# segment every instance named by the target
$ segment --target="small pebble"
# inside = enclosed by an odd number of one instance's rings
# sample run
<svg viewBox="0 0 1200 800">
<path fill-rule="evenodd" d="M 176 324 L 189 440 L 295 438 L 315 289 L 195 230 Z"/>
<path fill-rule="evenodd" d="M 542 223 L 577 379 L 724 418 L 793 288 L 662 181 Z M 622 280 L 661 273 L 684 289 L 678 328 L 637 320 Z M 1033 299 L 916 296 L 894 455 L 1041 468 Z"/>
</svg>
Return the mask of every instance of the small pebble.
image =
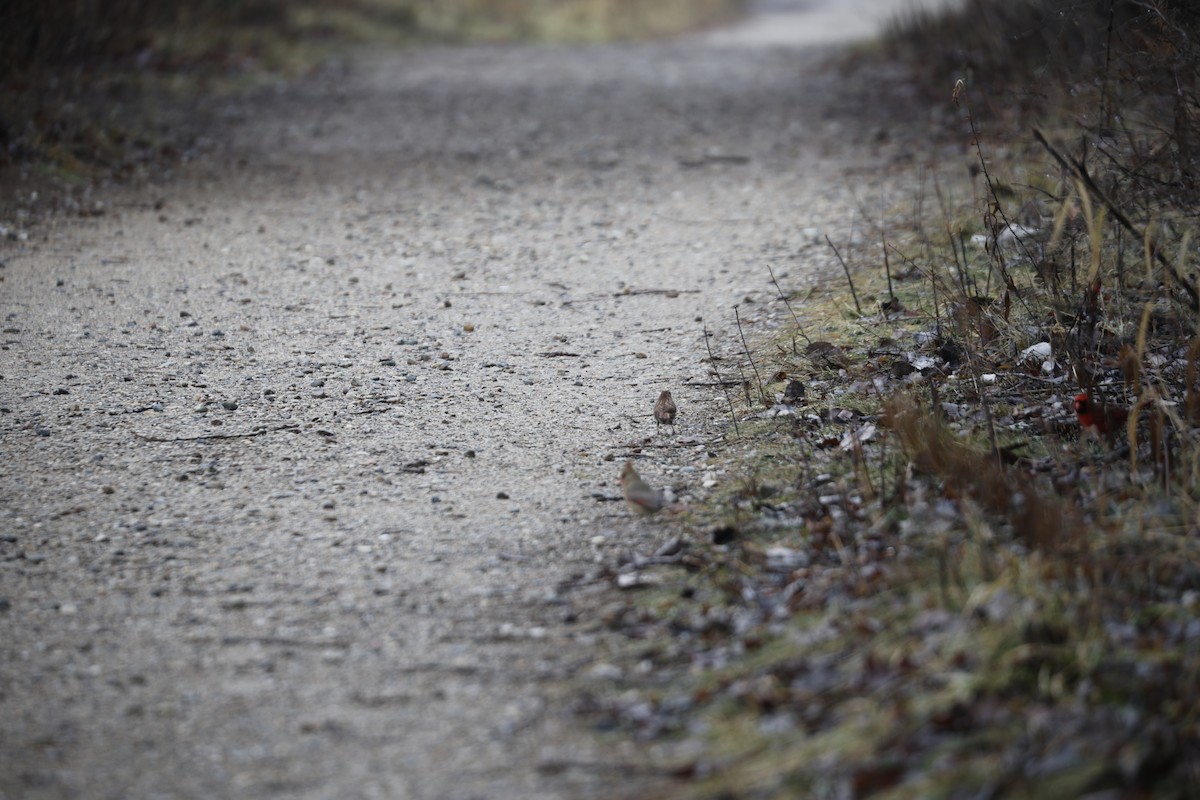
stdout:
<svg viewBox="0 0 1200 800">
<path fill-rule="evenodd" d="M 238 409 L 238 402 L 230 400 L 222 401 L 222 407 L 226 410 L 230 411 L 234 411 Z"/>
</svg>

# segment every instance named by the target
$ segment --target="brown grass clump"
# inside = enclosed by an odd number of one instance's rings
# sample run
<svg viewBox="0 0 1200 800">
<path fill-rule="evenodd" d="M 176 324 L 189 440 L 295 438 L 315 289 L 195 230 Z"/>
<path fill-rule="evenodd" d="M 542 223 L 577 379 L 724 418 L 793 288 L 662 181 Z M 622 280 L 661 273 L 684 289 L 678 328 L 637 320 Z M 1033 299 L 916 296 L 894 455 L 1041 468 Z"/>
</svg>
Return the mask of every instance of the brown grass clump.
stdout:
<svg viewBox="0 0 1200 800">
<path fill-rule="evenodd" d="M 1077 553 L 1080 545 L 1086 538 L 1084 521 L 1077 508 L 1059 497 L 1045 493 L 1028 471 L 1008 465 L 1011 455 L 1003 450 L 985 450 L 969 443 L 951 433 L 934 414 L 922 409 L 908 397 L 901 395 L 888 400 L 883 412 L 884 424 L 894 432 L 910 465 L 919 472 L 940 482 L 943 495 L 955 499 L 969 499 L 985 510 L 1008 522 L 1015 538 L 1040 551 L 1061 554 Z"/>
</svg>

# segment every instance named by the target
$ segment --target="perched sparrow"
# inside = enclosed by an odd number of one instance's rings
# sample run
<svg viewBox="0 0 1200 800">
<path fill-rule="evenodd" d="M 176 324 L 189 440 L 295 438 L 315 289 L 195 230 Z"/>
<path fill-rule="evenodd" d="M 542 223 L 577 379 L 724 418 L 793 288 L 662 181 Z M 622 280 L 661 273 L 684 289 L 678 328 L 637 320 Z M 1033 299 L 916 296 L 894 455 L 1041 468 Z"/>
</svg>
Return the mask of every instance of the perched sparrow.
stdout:
<svg viewBox="0 0 1200 800">
<path fill-rule="evenodd" d="M 671 425 L 673 435 L 674 431 L 674 422 L 677 412 L 677 408 L 670 391 L 663 391 L 660 395 L 654 406 L 653 415 L 656 422 L 656 426 Z"/>
<path fill-rule="evenodd" d="M 664 498 L 660 492 L 650 487 L 640 476 L 635 469 L 632 461 L 627 459 L 620 476 L 620 480 L 625 500 L 631 509 L 635 512 L 642 515 L 649 515 L 662 509 L 664 505 Z"/>
<path fill-rule="evenodd" d="M 1118 406 L 1106 404 L 1092 400 L 1086 392 L 1074 396 L 1074 409 L 1082 429 L 1086 430 L 1090 428 L 1097 433 L 1111 438 L 1115 433 L 1124 428 L 1128 419 L 1129 409 Z"/>
</svg>

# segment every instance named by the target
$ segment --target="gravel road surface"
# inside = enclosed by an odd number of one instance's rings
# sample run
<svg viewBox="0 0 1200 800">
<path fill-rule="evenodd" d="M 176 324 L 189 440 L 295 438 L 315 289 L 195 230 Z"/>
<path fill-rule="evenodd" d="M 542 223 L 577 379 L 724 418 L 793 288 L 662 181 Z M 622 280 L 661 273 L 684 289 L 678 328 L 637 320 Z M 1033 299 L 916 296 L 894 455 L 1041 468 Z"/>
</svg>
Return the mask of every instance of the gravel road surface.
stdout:
<svg viewBox="0 0 1200 800">
<path fill-rule="evenodd" d="M 0 272 L 0 798 L 572 798 L 637 796 L 661 777 L 630 769 L 655 757 L 640 744 L 597 735 L 574 710 L 580 696 L 620 691 L 613 650 L 636 646 L 607 631 L 604 619 L 625 601 L 606 573 L 622 552 L 651 553 L 674 535 L 695 535 L 666 518 L 636 519 L 617 498 L 621 463 L 632 455 L 644 477 L 689 504 L 719 480 L 726 411 L 705 364 L 704 325 L 719 352 L 736 353 L 735 304 L 750 337 L 783 322 L 766 264 L 792 289 L 810 285 L 831 268 L 823 234 L 848 238 L 863 199 L 875 204 L 904 161 L 861 116 L 869 76 L 841 75 L 818 46 L 761 46 L 752 19 L 739 28 L 645 46 L 429 48 L 358 54 L 306 81 L 226 102 L 213 132 L 215 151 L 172 181 L 92 195 L 79 213 L 8 225 Z M 650 408 L 661 390 L 672 389 L 680 410 L 675 431 L 657 434 Z"/>
</svg>

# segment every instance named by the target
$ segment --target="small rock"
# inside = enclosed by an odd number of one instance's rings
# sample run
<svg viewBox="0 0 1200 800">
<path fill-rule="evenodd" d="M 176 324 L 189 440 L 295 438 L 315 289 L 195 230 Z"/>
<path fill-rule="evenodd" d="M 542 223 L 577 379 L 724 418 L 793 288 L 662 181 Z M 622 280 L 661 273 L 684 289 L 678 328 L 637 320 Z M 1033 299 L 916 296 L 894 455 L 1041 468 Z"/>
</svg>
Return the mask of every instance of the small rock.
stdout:
<svg viewBox="0 0 1200 800">
<path fill-rule="evenodd" d="M 738 535 L 737 529 L 732 526 L 726 525 L 711 530 L 710 539 L 714 545 L 723 545 L 731 543 Z"/>
<path fill-rule="evenodd" d="M 655 552 L 655 556 L 660 557 L 669 557 L 680 553 L 684 548 L 682 537 L 676 536 L 670 539 L 665 543 Z"/>
<path fill-rule="evenodd" d="M 805 389 L 804 385 L 801 381 L 794 379 L 790 379 L 787 384 L 783 395 L 782 402 L 787 405 L 794 405 L 802 401 L 805 395 Z"/>
<path fill-rule="evenodd" d="M 222 407 L 226 410 L 230 411 L 234 411 L 238 409 L 238 402 L 231 400 L 227 400 L 222 402 Z"/>
<path fill-rule="evenodd" d="M 587 678 L 598 680 L 617 680 L 622 677 L 623 672 L 619 666 L 609 663 L 599 663 L 589 668 L 586 673 Z"/>
</svg>

